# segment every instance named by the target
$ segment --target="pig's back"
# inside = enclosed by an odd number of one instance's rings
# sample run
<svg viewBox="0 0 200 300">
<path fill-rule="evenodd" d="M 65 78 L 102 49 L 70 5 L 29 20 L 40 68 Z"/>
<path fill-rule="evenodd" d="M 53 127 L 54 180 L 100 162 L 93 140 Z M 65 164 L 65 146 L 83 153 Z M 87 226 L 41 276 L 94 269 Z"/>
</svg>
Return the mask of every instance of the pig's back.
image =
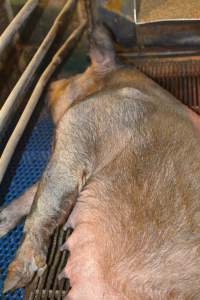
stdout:
<svg viewBox="0 0 200 300">
<path fill-rule="evenodd" d="M 119 154 L 122 149 L 126 149 L 128 144 L 139 161 L 151 155 L 153 160 L 171 153 L 176 150 L 177 154 L 175 160 L 181 161 L 191 148 L 195 155 L 187 156 L 186 161 L 197 161 L 200 156 L 198 149 L 199 143 L 199 139 L 192 123 L 189 119 L 185 107 L 169 94 L 158 86 L 154 96 L 152 93 L 152 86 L 148 94 L 147 86 L 144 92 L 134 87 L 134 83 L 133 86 L 110 89 L 98 93 L 81 102 L 70 109 L 65 114 L 58 125 L 57 133 L 67 131 L 68 135 L 74 135 L 74 142 L 79 140 L 82 145 L 84 144 L 88 151 L 91 148 L 95 157 L 95 161 L 94 172 L 97 172 L 102 164 Z M 130 161 L 134 161 L 130 156 Z"/>
<path fill-rule="evenodd" d="M 79 140 L 81 150 L 85 152 L 91 162 L 90 175 L 79 199 L 82 206 L 82 216 L 85 221 L 90 223 L 98 234 L 95 238 L 96 244 L 100 245 L 102 271 L 109 282 L 116 289 L 121 288 L 129 299 L 133 299 L 131 295 L 135 294 L 139 299 L 148 299 L 151 292 L 153 299 L 180 299 L 199 299 L 200 289 L 198 284 L 200 276 L 200 239 L 199 235 L 200 221 L 199 186 L 200 169 L 197 163 L 200 159 L 199 142 L 192 124 L 188 118 L 183 106 L 166 98 L 166 94 L 159 98 L 151 96 L 132 87 L 124 87 L 117 90 L 109 90 L 95 95 L 71 109 L 62 119 L 58 127 L 58 135 L 59 128 L 74 136 L 74 140 Z"/>
</svg>

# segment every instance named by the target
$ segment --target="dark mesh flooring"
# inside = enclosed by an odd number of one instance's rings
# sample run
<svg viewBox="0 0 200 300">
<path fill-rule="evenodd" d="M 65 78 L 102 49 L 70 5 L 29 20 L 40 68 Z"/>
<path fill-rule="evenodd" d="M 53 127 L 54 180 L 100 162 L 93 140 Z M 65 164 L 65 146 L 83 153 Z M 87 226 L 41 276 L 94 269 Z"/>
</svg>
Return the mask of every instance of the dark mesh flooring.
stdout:
<svg viewBox="0 0 200 300">
<path fill-rule="evenodd" d="M 1 205 L 12 201 L 16 197 L 20 195 L 25 189 L 35 183 L 42 173 L 45 167 L 49 157 L 51 148 L 51 143 L 53 131 L 53 125 L 50 116 L 45 110 L 41 112 L 36 112 L 33 119 L 31 120 L 32 128 L 28 128 L 15 154 L 1 187 L 0 195 Z M 7 267 L 14 256 L 21 240 L 22 236 L 23 224 L 20 224 L 13 230 L 0 240 L 0 300 L 23 299 L 24 289 L 17 290 L 12 293 L 2 294 L 3 283 L 7 272 Z"/>
</svg>

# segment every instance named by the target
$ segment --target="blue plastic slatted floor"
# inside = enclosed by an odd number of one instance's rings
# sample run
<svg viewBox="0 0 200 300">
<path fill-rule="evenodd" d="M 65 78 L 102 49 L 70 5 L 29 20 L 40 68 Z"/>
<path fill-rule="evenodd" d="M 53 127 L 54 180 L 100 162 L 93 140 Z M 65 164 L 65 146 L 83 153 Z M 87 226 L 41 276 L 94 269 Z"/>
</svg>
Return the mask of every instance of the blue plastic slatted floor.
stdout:
<svg viewBox="0 0 200 300">
<path fill-rule="evenodd" d="M 14 198 L 18 196 L 28 187 L 35 183 L 42 173 L 48 160 L 51 148 L 51 143 L 53 131 L 53 126 L 50 117 L 46 111 L 43 111 L 38 118 L 34 127 L 27 135 L 27 136 L 24 140 L 25 145 L 21 154 L 19 150 L 15 155 L 12 163 L 6 176 L 6 179 L 3 187 L 6 186 L 6 193 L 1 200 L 2 202 L 7 203 L 11 202 Z M 20 224 L 13 230 L 0 240 L 0 300 L 23 299 L 24 289 L 16 290 L 15 292 L 4 295 L 2 293 L 2 289 L 7 270 L 8 265 L 14 256 L 19 245 L 22 236 L 23 224 Z M 6 181 L 11 180 L 10 183 Z"/>
</svg>

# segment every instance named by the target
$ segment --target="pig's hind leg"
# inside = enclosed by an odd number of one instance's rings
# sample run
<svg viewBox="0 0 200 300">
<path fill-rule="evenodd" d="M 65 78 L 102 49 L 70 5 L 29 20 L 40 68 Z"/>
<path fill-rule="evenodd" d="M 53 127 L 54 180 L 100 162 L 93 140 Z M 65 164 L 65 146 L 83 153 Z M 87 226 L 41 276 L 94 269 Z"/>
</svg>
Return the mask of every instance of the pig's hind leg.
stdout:
<svg viewBox="0 0 200 300">
<path fill-rule="evenodd" d="M 80 140 L 73 123 L 71 129 L 69 123 L 65 121 L 61 129 L 59 128 L 52 156 L 40 182 L 32 207 L 31 212 L 26 221 L 24 232 L 25 234 L 24 239 L 18 251 L 15 259 L 9 267 L 8 274 L 4 287 L 4 291 L 19 287 L 24 287 L 32 278 L 36 271 L 43 271 L 46 265 L 46 257 L 50 238 L 56 227 L 64 223 L 72 208 L 76 200 L 79 190 L 81 190 L 85 177 L 88 172 L 87 164 L 90 160 L 87 160 L 89 156 L 85 148 L 87 144 Z"/>
<path fill-rule="evenodd" d="M 19 197 L 13 200 L 10 204 L 3 206 L 0 210 L 0 237 L 4 236 L 6 234 L 11 230 L 25 217 L 29 214 L 37 189 L 37 183 L 36 183 L 28 189 Z"/>
</svg>

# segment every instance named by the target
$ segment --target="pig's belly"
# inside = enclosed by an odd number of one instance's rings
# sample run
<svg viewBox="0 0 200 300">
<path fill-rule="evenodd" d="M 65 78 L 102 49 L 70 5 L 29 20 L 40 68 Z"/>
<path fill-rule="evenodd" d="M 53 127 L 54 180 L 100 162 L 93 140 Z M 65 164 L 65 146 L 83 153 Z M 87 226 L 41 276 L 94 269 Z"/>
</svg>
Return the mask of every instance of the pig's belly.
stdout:
<svg viewBox="0 0 200 300">
<path fill-rule="evenodd" d="M 105 223 L 101 214 L 101 208 L 98 207 L 98 199 L 90 198 L 87 194 L 83 192 L 83 196 L 80 197 L 65 227 L 72 227 L 74 230 L 67 242 L 63 247 L 70 251 L 70 256 L 66 267 L 64 270 L 62 275 L 70 279 L 70 283 L 72 288 L 66 298 L 68 300 L 127 300 L 125 296 L 120 293 L 116 284 L 116 278 L 114 278 L 113 286 L 110 279 L 109 268 L 109 252 L 106 251 L 106 247 L 109 248 L 109 237 L 105 227 L 101 225 Z"/>
</svg>

